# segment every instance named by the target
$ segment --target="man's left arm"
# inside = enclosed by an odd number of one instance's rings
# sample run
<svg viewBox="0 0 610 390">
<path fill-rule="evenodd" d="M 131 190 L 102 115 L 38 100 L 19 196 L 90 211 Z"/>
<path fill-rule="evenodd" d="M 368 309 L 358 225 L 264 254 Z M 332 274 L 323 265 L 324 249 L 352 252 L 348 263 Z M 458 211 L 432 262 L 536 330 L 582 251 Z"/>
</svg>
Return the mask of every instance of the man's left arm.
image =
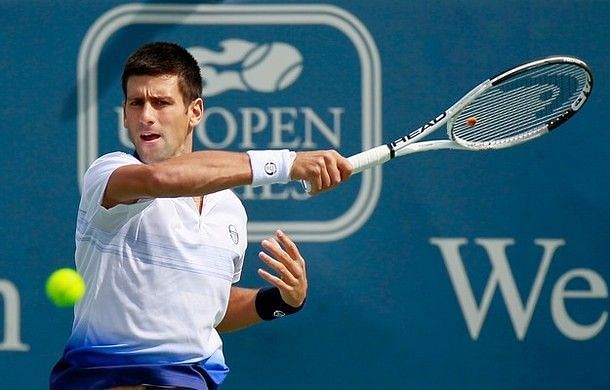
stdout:
<svg viewBox="0 0 610 390">
<path fill-rule="evenodd" d="M 308 288 L 305 262 L 296 245 L 285 233 L 278 231 L 275 238 L 263 240 L 261 244 L 264 250 L 259 253 L 259 258 L 268 266 L 275 271 L 275 275 L 263 269 L 258 269 L 258 274 L 272 286 L 261 289 L 251 289 L 232 286 L 227 311 L 224 318 L 216 328 L 221 332 L 232 332 L 253 325 L 262 321 L 276 318 L 297 312 L 304 304 Z"/>
</svg>

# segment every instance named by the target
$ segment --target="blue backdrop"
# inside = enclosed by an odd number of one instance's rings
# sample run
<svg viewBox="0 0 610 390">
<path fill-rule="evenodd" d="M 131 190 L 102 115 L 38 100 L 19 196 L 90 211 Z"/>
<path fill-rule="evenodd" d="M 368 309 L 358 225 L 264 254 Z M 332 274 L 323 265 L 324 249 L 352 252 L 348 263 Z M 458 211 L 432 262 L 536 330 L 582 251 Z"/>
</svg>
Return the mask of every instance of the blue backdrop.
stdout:
<svg viewBox="0 0 610 390">
<path fill-rule="evenodd" d="M 45 388 L 49 371 L 61 352 L 71 327 L 72 311 L 53 307 L 44 294 L 44 280 L 56 268 L 73 265 L 75 222 L 81 173 L 96 156 L 116 149 L 129 150 L 120 118 L 120 72 L 126 55 L 146 41 L 171 40 L 187 46 L 200 61 L 207 83 L 207 121 L 196 129 L 196 148 L 246 149 L 288 147 L 295 149 L 337 148 L 345 156 L 398 137 L 436 116 L 479 82 L 511 66 L 546 55 L 569 54 L 585 60 L 595 73 L 592 97 L 576 117 L 552 135 L 517 148 L 490 153 L 434 152 L 401 159 L 355 178 L 338 190 L 307 200 L 298 185 L 238 189 L 250 216 L 250 246 L 241 285 L 255 287 L 264 283 L 257 277 L 259 241 L 280 227 L 296 237 L 308 262 L 310 293 L 305 310 L 295 316 L 224 336 L 226 357 L 232 370 L 225 389 L 314 388 L 392 389 L 533 388 L 610 388 L 606 359 L 610 350 L 608 311 L 610 212 L 609 134 L 602 120 L 608 111 L 610 1 L 390 1 L 268 2 L 264 5 L 246 1 L 125 4 L 119 1 L 5 1 L 0 4 L 0 116 L 2 120 L 0 230 L 0 324 L 0 388 Z"/>
</svg>

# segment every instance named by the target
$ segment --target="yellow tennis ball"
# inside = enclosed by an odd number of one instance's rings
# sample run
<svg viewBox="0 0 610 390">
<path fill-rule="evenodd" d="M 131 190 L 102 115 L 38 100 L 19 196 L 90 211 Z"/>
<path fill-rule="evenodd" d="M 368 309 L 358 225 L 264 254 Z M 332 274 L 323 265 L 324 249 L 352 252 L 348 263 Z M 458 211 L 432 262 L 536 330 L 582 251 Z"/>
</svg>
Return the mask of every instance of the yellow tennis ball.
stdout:
<svg viewBox="0 0 610 390">
<path fill-rule="evenodd" d="M 52 273 L 47 280 L 46 285 L 46 293 L 49 299 L 56 305 L 60 307 L 69 307 L 74 305 L 77 301 L 81 299 L 85 292 L 86 288 L 85 283 L 81 276 L 74 270 L 70 268 L 61 268 Z"/>
</svg>

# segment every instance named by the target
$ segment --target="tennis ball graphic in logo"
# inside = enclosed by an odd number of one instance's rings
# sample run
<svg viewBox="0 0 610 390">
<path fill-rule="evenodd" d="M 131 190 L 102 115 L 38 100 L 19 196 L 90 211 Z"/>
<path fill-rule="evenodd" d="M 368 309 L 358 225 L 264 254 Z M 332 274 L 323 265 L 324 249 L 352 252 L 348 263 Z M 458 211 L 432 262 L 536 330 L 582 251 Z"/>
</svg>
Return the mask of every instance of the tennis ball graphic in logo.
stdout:
<svg viewBox="0 0 610 390">
<path fill-rule="evenodd" d="M 260 92 L 273 92 L 281 90 L 289 86 L 294 83 L 301 73 L 303 68 L 303 60 L 301 54 L 293 47 L 284 43 L 277 42 L 269 44 L 263 44 L 250 51 L 243 60 L 241 76 L 244 83 L 249 89 Z"/>
<path fill-rule="evenodd" d="M 303 57 L 297 48 L 286 43 L 278 42 L 264 43 L 260 44 L 239 39 L 226 39 L 219 43 L 220 50 L 215 50 L 204 47 L 195 46 L 188 49 L 199 64 L 204 82 L 204 93 L 207 97 L 216 95 L 232 90 L 271 93 L 287 88 L 297 80 L 303 69 Z"/>
</svg>

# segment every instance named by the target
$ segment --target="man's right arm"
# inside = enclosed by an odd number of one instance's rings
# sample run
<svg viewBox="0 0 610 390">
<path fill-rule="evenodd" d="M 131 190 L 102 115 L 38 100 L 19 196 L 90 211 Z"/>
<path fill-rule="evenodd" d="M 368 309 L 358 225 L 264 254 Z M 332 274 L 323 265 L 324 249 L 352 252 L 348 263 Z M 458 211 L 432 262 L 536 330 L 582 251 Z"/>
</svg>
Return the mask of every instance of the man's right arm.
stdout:
<svg viewBox="0 0 610 390">
<path fill-rule="evenodd" d="M 108 209 L 122 203 L 128 204 L 144 198 L 158 198 L 192 196 L 199 196 L 230 188 L 251 184 L 253 175 L 248 153 L 221 151 L 198 151 L 189 153 L 157 163 L 125 165 L 116 169 L 109 178 L 103 197 L 102 205 Z M 346 159 L 334 151 L 314 151 L 310 152 L 297 152 L 289 177 L 293 180 L 306 180 L 312 183 L 312 195 L 335 186 L 351 176 L 352 167 Z"/>
<path fill-rule="evenodd" d="M 102 206 L 109 208 L 122 203 L 131 203 L 143 198 L 157 198 L 191 196 L 198 196 L 237 186 L 249 184 L 252 178 L 248 154 L 242 153 L 219 151 L 202 151 L 186 154 L 157 163 L 125 165 L 116 169 L 109 178 L 103 198 Z"/>
</svg>

